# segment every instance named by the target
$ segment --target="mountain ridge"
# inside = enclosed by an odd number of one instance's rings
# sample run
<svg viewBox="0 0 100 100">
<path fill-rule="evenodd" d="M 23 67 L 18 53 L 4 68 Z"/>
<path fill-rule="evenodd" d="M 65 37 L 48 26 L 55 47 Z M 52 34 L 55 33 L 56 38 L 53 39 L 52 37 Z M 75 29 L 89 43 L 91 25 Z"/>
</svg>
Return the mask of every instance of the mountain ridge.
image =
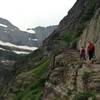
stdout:
<svg viewBox="0 0 100 100">
<path fill-rule="evenodd" d="M 32 45 L 31 40 L 28 40 L 28 37 L 33 37 L 33 39 L 36 39 L 34 37 L 36 36 L 34 34 L 30 34 L 27 32 L 19 30 L 20 29 L 10 23 L 9 21 L 2 18 L 0 18 L 0 40 L 5 41 L 3 42 L 8 42 L 18 45 L 26 45 L 33 46 L 34 42 L 33 40 L 33 44 Z"/>
<path fill-rule="evenodd" d="M 37 40 L 38 40 L 38 43 L 39 47 L 42 46 L 43 41 L 49 36 L 51 35 L 53 31 L 57 28 L 57 25 L 54 25 L 45 27 L 41 26 L 38 26 L 34 28 L 29 28 L 26 30 L 31 30 L 35 32 Z"/>
</svg>

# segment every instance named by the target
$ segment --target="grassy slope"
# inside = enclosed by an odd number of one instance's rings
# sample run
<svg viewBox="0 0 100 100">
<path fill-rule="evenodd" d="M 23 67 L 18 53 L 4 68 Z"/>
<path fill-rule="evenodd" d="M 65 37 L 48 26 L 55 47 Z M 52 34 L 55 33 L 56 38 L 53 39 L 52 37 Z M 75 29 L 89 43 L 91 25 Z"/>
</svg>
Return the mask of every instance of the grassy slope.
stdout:
<svg viewBox="0 0 100 100">
<path fill-rule="evenodd" d="M 45 59 L 45 61 L 44 61 L 38 66 L 34 69 L 33 68 L 32 72 L 36 78 L 36 79 L 34 82 L 32 79 L 30 84 L 28 84 L 27 89 L 26 87 L 24 91 L 20 91 L 14 98 L 14 100 L 41 100 L 41 97 L 43 93 L 45 80 L 46 80 L 46 76 L 48 68 L 49 62 L 50 64 L 50 59 L 48 58 L 49 59 Z"/>
<path fill-rule="evenodd" d="M 11 51 L 6 51 L 0 50 L 0 58 L 2 59 L 15 60 L 15 61 L 19 59 L 20 58 L 21 59 L 25 57 L 27 55 L 21 54 L 19 55 Z"/>
</svg>

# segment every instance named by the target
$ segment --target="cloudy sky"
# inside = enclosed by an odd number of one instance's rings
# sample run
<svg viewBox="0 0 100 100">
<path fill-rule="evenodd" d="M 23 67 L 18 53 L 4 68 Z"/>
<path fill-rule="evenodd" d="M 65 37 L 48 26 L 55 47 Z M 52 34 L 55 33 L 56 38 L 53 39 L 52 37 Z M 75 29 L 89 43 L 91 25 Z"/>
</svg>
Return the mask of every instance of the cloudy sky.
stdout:
<svg viewBox="0 0 100 100">
<path fill-rule="evenodd" d="M 73 6 L 76 1 L 77 0 L 0 0 L 0 17 L 7 19 L 13 24 L 20 28 L 20 29 L 25 30 L 28 28 L 32 28 L 33 26 L 33 28 L 37 26 L 45 26 L 54 25 L 58 24 L 61 19 L 65 16 L 66 16 L 69 9 Z"/>
</svg>

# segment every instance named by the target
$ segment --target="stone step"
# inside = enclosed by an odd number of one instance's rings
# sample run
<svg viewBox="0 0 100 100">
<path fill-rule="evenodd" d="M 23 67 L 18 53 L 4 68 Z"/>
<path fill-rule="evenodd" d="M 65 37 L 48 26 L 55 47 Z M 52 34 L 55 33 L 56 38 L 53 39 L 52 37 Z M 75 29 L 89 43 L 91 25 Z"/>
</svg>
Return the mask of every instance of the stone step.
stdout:
<svg viewBox="0 0 100 100">
<path fill-rule="evenodd" d="M 91 71 L 91 75 L 100 75 L 100 70 L 96 69 L 95 69 Z"/>
<path fill-rule="evenodd" d="M 91 73 L 90 74 L 90 78 L 100 78 L 100 72 L 93 72 Z"/>
<path fill-rule="evenodd" d="M 92 68 L 96 68 L 100 69 L 100 65 L 98 64 L 92 64 L 91 66 Z"/>
<path fill-rule="evenodd" d="M 93 79 L 94 82 L 99 82 L 100 84 L 100 79 Z"/>
<path fill-rule="evenodd" d="M 100 79 L 100 76 L 95 76 L 97 77 L 92 76 L 94 77 L 91 77 L 91 79 Z"/>
</svg>

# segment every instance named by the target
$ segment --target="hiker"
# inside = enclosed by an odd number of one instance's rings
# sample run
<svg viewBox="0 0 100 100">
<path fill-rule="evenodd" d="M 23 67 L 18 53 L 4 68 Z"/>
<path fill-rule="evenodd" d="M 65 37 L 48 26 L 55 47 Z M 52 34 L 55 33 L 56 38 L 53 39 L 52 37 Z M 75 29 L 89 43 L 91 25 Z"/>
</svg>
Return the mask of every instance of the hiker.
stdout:
<svg viewBox="0 0 100 100">
<path fill-rule="evenodd" d="M 95 49 L 94 44 L 90 41 L 88 41 L 87 54 L 88 54 L 89 60 L 93 62 L 94 57 L 95 53 Z"/>
<path fill-rule="evenodd" d="M 82 47 L 80 51 L 80 57 L 82 60 L 86 60 L 86 52 L 84 47 Z"/>
</svg>

